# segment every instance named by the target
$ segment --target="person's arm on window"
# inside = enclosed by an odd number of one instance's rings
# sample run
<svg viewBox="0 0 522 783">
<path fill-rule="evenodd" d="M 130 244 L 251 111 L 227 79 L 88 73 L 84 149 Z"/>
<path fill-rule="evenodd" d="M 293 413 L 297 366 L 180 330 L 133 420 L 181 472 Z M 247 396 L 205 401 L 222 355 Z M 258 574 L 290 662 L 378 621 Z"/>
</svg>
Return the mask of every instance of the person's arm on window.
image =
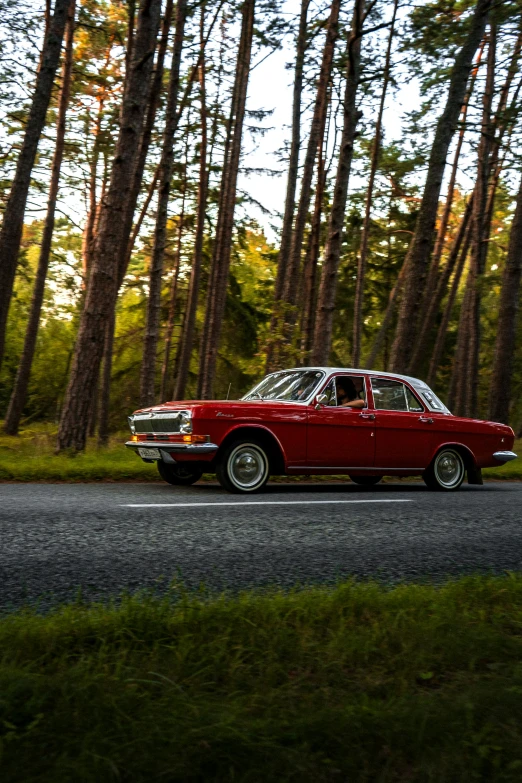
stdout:
<svg viewBox="0 0 522 783">
<path fill-rule="evenodd" d="M 366 407 L 366 404 L 364 400 L 359 399 L 356 399 L 349 401 L 340 404 L 341 407 L 362 408 Z"/>
</svg>

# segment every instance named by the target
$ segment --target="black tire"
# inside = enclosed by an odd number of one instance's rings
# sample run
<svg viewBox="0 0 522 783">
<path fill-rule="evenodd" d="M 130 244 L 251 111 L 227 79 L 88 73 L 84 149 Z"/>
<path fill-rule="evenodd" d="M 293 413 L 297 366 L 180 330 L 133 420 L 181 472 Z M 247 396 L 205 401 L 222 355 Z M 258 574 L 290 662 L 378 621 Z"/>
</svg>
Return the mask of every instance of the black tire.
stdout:
<svg viewBox="0 0 522 783">
<path fill-rule="evenodd" d="M 382 480 L 383 476 L 381 475 L 377 476 L 367 475 L 349 475 L 350 480 L 355 483 L 359 485 L 366 486 L 373 486 L 377 484 Z"/>
<path fill-rule="evenodd" d="M 232 441 L 218 457 L 216 468 L 216 474 L 219 482 L 223 488 L 232 493 L 254 493 L 259 491 L 265 486 L 270 474 L 270 462 L 264 446 L 260 442 L 250 439 Z"/>
<path fill-rule="evenodd" d="M 159 473 L 162 479 L 172 485 L 177 485 L 188 486 L 193 484 L 201 478 L 203 471 L 201 467 L 196 463 L 178 463 L 171 465 L 159 460 L 157 463 Z"/>
<path fill-rule="evenodd" d="M 460 487 L 464 479 L 466 471 L 464 461 L 460 452 L 452 448 L 442 448 L 435 457 L 430 465 L 423 474 L 423 479 L 428 488 L 437 491 L 455 491 Z"/>
</svg>

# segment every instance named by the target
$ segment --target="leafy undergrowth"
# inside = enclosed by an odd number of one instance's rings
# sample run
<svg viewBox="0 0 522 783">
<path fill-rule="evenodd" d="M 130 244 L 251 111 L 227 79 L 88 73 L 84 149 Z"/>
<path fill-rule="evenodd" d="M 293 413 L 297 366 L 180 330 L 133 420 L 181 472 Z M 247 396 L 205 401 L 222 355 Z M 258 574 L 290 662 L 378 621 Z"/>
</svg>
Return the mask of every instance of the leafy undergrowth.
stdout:
<svg viewBox="0 0 522 783">
<path fill-rule="evenodd" d="M 129 433 L 123 432 L 111 437 L 108 448 L 97 448 L 96 439 L 90 439 L 85 452 L 80 454 L 55 454 L 56 440 L 56 427 L 48 424 L 35 424 L 20 431 L 20 435 L 13 437 L 0 433 L 0 481 L 160 481 L 155 465 L 145 463 L 123 445 L 128 438 Z M 485 478 L 511 480 L 522 480 L 522 457 L 500 467 L 483 471 Z M 326 476 L 304 477 L 274 477 L 276 481 L 347 481 L 347 476 Z M 515 451 L 522 455 L 522 439 L 515 444 Z M 202 480 L 214 480 L 209 475 Z"/>
<path fill-rule="evenodd" d="M 44 616 L 23 611 L 0 619 L 0 776 L 5 783 L 36 781 L 54 783 L 117 781 L 306 781 L 401 782 L 521 781 L 522 770 L 522 576 L 467 578 L 439 587 L 412 585 L 387 589 L 372 583 L 344 583 L 334 589 L 314 588 L 286 593 L 249 592 L 237 597 L 208 598 L 175 592 L 176 600 L 128 597 L 118 606 L 71 605 Z"/>
</svg>

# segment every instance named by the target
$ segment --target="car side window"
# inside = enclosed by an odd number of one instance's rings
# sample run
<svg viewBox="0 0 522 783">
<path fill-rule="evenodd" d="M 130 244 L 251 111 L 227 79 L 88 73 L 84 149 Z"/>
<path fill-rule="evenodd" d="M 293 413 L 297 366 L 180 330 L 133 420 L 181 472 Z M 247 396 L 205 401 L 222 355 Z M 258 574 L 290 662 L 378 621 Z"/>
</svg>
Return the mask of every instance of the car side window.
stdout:
<svg viewBox="0 0 522 783">
<path fill-rule="evenodd" d="M 322 393 L 327 395 L 327 399 L 324 404 L 324 405 L 333 407 L 337 405 L 336 391 L 335 382 L 333 378 L 324 389 Z"/>
<path fill-rule="evenodd" d="M 408 412 L 423 412 L 423 408 L 420 403 L 410 389 L 401 382 L 387 379 L 377 378 L 372 378 L 371 380 L 375 409 Z"/>
</svg>

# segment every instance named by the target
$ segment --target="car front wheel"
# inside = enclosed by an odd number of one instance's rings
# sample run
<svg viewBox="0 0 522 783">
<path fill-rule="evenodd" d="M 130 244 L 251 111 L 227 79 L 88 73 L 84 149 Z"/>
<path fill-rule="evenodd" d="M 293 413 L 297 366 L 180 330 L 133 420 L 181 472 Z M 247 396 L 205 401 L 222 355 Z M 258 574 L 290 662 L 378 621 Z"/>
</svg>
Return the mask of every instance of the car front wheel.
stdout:
<svg viewBox="0 0 522 783">
<path fill-rule="evenodd" d="M 158 461 L 157 464 L 158 470 L 162 479 L 173 485 L 189 486 L 196 482 L 201 478 L 203 471 L 200 466 L 195 463 L 177 463 L 173 465 Z"/>
<path fill-rule="evenodd" d="M 441 491 L 450 491 L 458 489 L 461 485 L 464 479 L 465 473 L 465 467 L 463 459 L 460 453 L 454 449 L 447 448 L 440 451 L 435 457 L 432 463 L 424 473 L 423 478 L 427 486 L 431 489 Z"/>
<path fill-rule="evenodd" d="M 264 448 L 261 444 L 251 441 L 235 441 L 227 446 L 221 454 L 216 467 L 216 473 L 218 480 L 223 488 L 230 492 L 237 493 L 251 493 L 256 492 L 263 488 L 269 477 L 269 459 Z"/>
<path fill-rule="evenodd" d="M 350 475 L 349 477 L 351 481 L 359 485 L 366 486 L 373 486 L 380 482 L 383 477 L 379 475 L 380 476 L 370 475 Z"/>
</svg>

